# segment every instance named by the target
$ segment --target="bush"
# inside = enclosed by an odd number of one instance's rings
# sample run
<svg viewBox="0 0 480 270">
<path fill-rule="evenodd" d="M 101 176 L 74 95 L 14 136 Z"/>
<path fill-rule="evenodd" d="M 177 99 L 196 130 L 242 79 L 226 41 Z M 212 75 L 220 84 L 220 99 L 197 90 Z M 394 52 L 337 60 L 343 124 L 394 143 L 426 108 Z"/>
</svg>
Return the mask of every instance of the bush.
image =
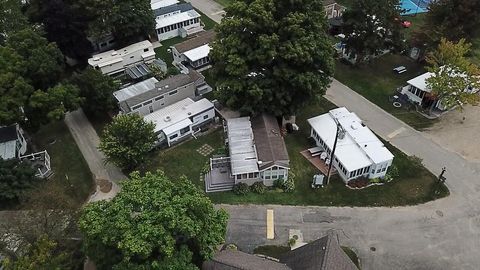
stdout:
<svg viewBox="0 0 480 270">
<path fill-rule="evenodd" d="M 399 177 L 399 171 L 397 167 L 398 166 L 393 165 L 392 164 L 388 170 L 387 175 L 392 176 L 390 177 L 394 179 L 398 177 Z"/>
<path fill-rule="evenodd" d="M 266 190 L 266 186 L 261 182 L 255 182 L 250 188 L 252 192 L 259 194 L 264 194 Z"/>
<path fill-rule="evenodd" d="M 295 245 L 297 240 L 295 238 L 291 238 L 290 240 L 289 238 L 288 245 L 291 247 Z"/>
<path fill-rule="evenodd" d="M 237 195 L 247 195 L 250 190 L 249 186 L 245 183 L 237 183 L 233 188 L 233 192 Z"/>
<path fill-rule="evenodd" d="M 278 188 L 283 189 L 284 180 L 282 179 L 277 179 L 273 181 L 273 186 L 274 188 Z"/>
<path fill-rule="evenodd" d="M 282 189 L 285 191 L 283 192 L 289 193 L 293 192 L 295 189 L 295 185 L 294 181 L 295 177 L 295 174 L 290 170 L 288 175 L 288 179 L 284 181 L 283 180 Z"/>
<path fill-rule="evenodd" d="M 211 162 L 207 161 L 202 168 L 201 172 L 202 174 L 206 174 L 210 172 L 210 163 Z"/>
</svg>

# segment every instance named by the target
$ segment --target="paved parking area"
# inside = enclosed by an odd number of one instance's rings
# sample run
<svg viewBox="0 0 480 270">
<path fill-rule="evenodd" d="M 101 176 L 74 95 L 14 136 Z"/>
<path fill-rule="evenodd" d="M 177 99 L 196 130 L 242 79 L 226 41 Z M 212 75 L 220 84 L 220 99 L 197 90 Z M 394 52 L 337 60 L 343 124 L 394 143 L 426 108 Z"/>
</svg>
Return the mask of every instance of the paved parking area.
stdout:
<svg viewBox="0 0 480 270">
<path fill-rule="evenodd" d="M 441 116 L 440 120 L 432 127 L 424 131 L 431 139 L 445 148 L 458 154 L 470 161 L 480 162 L 480 142 L 479 138 L 480 134 L 480 106 L 466 106 L 463 111 L 457 110 L 451 111 Z"/>
</svg>

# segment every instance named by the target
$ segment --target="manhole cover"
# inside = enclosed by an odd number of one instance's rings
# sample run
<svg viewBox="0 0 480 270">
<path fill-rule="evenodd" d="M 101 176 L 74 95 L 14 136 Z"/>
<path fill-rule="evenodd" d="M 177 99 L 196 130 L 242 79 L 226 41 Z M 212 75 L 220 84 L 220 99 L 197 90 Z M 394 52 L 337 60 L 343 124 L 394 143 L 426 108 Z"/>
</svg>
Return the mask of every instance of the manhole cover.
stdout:
<svg viewBox="0 0 480 270">
<path fill-rule="evenodd" d="M 440 217 L 444 217 L 442 216 L 444 215 L 442 211 L 438 210 L 436 210 L 436 214 Z"/>
<path fill-rule="evenodd" d="M 371 252 L 372 251 L 376 251 L 376 248 L 374 247 L 370 247 Z"/>
</svg>

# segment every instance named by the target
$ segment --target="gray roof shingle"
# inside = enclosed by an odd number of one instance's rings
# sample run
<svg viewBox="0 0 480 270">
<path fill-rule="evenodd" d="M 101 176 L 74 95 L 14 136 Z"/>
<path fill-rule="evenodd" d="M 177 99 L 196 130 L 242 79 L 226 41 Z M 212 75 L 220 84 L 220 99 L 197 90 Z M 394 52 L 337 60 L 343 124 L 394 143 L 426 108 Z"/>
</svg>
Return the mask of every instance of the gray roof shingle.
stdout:
<svg viewBox="0 0 480 270">
<path fill-rule="evenodd" d="M 235 250 L 222 250 L 224 251 L 217 252 L 212 260 L 204 262 L 202 268 L 204 270 L 270 270 L 293 270 L 284 264 L 264 258 L 239 251 Z"/>
<path fill-rule="evenodd" d="M 215 34 L 214 30 L 207 30 L 209 31 L 204 31 L 199 33 L 197 36 L 174 45 L 175 49 L 180 53 L 182 53 L 212 42 L 215 38 Z"/>
</svg>

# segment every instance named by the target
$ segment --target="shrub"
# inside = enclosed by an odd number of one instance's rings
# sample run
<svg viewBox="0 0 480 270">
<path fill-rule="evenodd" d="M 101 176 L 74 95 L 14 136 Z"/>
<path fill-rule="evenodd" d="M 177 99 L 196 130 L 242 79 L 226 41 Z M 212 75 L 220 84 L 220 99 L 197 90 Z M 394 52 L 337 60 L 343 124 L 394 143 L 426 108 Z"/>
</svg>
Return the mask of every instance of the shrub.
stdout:
<svg viewBox="0 0 480 270">
<path fill-rule="evenodd" d="M 389 169 L 388 170 L 387 175 L 391 176 L 394 179 L 398 177 L 399 177 L 399 171 L 396 165 L 391 165 Z"/>
<path fill-rule="evenodd" d="M 250 190 L 249 186 L 245 183 L 237 183 L 233 188 L 233 192 L 237 195 L 244 195 L 248 194 L 249 190 Z"/>
<path fill-rule="evenodd" d="M 210 163 L 211 162 L 207 161 L 202 168 L 201 173 L 204 174 L 208 174 L 206 173 L 210 172 Z"/>
<path fill-rule="evenodd" d="M 264 194 L 266 190 L 266 186 L 261 182 L 255 182 L 250 188 L 252 192 L 259 194 Z"/>
<path fill-rule="evenodd" d="M 285 192 L 290 193 L 294 191 L 295 189 L 295 184 L 294 182 L 295 178 L 295 174 L 290 170 L 288 175 L 288 179 L 284 181 L 283 180 L 282 188 L 284 191 Z"/>
<path fill-rule="evenodd" d="M 273 181 L 273 186 L 274 188 L 278 188 L 283 189 L 284 180 L 282 179 L 277 179 Z"/>
<path fill-rule="evenodd" d="M 290 240 L 289 238 L 288 245 L 291 247 L 295 245 L 297 240 L 295 238 L 291 238 Z"/>
</svg>

